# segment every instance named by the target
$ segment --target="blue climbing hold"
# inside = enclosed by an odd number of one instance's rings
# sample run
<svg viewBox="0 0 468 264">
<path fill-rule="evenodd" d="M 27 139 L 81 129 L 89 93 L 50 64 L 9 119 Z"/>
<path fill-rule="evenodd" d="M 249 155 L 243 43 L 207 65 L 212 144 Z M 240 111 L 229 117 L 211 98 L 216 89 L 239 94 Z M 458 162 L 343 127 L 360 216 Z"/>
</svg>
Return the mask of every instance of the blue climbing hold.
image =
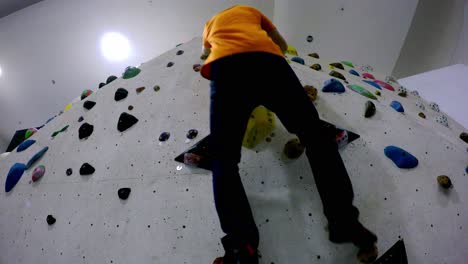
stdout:
<svg viewBox="0 0 468 264">
<path fill-rule="evenodd" d="M 29 139 L 24 141 L 18 146 L 17 151 L 17 152 L 21 152 L 27 149 L 37 141 L 33 140 L 29 140 Z"/>
<path fill-rule="evenodd" d="M 361 80 L 364 82 L 380 90 L 382 90 L 382 89 L 380 85 L 372 81 L 366 80 Z"/>
<path fill-rule="evenodd" d="M 323 89 L 322 87 L 322 92 L 335 93 L 341 93 L 345 92 L 345 88 L 343 84 L 339 81 L 335 79 L 330 79 L 326 81 L 325 81 Z"/>
<path fill-rule="evenodd" d="M 352 69 L 348 71 L 350 72 L 349 73 L 356 76 L 360 77 L 359 73 L 356 71 Z"/>
<path fill-rule="evenodd" d="M 47 153 L 48 147 L 45 147 L 37 153 L 30 159 L 26 165 L 26 169 L 28 169 L 39 159 L 45 154 L 46 151 Z"/>
<path fill-rule="evenodd" d="M 5 186 L 5 190 L 6 192 L 10 192 L 19 181 L 23 174 L 26 169 L 26 168 L 25 164 L 19 163 L 15 163 L 10 169 L 6 178 Z"/>
<path fill-rule="evenodd" d="M 293 61 L 299 63 L 303 65 L 305 65 L 305 63 L 304 59 L 303 59 L 299 57 L 294 57 L 290 59 Z"/>
<path fill-rule="evenodd" d="M 390 105 L 393 108 L 398 112 L 404 112 L 404 109 L 400 102 L 396 101 L 392 101 Z"/>
<path fill-rule="evenodd" d="M 417 166 L 418 164 L 418 159 L 408 152 L 398 147 L 394 146 L 387 146 L 384 150 L 385 155 L 394 162 L 397 167 L 402 168 L 413 168 Z"/>
</svg>

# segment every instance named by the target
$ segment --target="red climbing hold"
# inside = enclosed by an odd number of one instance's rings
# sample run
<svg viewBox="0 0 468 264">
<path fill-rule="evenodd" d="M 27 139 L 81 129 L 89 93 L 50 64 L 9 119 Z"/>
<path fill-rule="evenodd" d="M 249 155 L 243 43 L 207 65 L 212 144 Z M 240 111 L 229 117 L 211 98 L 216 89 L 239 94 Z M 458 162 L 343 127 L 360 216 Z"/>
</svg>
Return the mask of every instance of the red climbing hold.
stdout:
<svg viewBox="0 0 468 264">
<path fill-rule="evenodd" d="M 370 79 L 374 80 L 375 78 L 372 74 L 368 73 L 364 73 L 363 72 L 362 77 L 366 79 Z"/>
</svg>

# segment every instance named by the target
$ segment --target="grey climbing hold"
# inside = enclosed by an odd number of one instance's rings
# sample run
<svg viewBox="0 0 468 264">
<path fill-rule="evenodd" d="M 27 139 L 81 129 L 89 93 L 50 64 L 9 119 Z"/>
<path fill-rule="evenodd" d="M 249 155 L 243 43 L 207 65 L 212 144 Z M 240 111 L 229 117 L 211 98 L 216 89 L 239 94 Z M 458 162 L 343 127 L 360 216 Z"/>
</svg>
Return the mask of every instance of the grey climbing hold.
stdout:
<svg viewBox="0 0 468 264">
<path fill-rule="evenodd" d="M 416 105 L 419 109 L 424 111 L 425 109 L 425 107 L 423 103 L 419 101 L 418 102 L 417 100 Z"/>
<path fill-rule="evenodd" d="M 73 172 L 71 168 L 68 168 L 66 171 L 66 175 L 68 176 L 72 175 L 72 171 Z"/>
<path fill-rule="evenodd" d="M 117 128 L 121 133 L 131 127 L 139 121 L 136 117 L 127 113 L 123 112 L 120 116 L 118 121 Z"/>
<path fill-rule="evenodd" d="M 49 225 L 53 225 L 55 222 L 56 224 L 56 220 L 52 215 L 48 215 L 46 219 L 46 220 L 48 224 Z"/>
<path fill-rule="evenodd" d="M 371 117 L 375 114 L 376 110 L 375 104 L 370 101 L 367 101 L 365 105 L 364 117 L 365 116 L 367 118 Z"/>
<path fill-rule="evenodd" d="M 90 175 L 94 173 L 95 172 L 95 168 L 91 165 L 89 163 L 85 163 L 81 166 L 80 171 L 80 175 Z"/>
<path fill-rule="evenodd" d="M 291 159 L 295 159 L 301 156 L 305 149 L 305 146 L 301 144 L 298 138 L 296 138 L 289 140 L 285 145 L 283 151 L 283 152 L 286 156 L 287 157 Z"/>
<path fill-rule="evenodd" d="M 88 138 L 93 132 L 94 128 L 94 126 L 87 123 L 84 123 L 80 126 L 79 131 L 79 137 L 80 141 L 82 139 Z"/>
<path fill-rule="evenodd" d="M 118 88 L 115 93 L 114 97 L 115 101 L 120 101 L 124 99 L 128 96 L 128 91 L 126 89 L 122 88 Z"/>
<path fill-rule="evenodd" d="M 131 192 L 131 189 L 129 188 L 120 188 L 118 191 L 118 195 L 120 199 L 124 200 L 128 199 L 129 196 Z"/>
<path fill-rule="evenodd" d="M 187 138 L 189 139 L 193 139 L 197 137 L 198 133 L 199 132 L 195 129 L 190 129 L 187 133 Z"/>
<path fill-rule="evenodd" d="M 432 110 L 436 112 L 440 112 L 440 109 L 438 104 L 434 102 L 431 102 L 429 105 L 429 106 Z"/>
<path fill-rule="evenodd" d="M 91 110 L 96 104 L 95 102 L 91 101 L 85 101 L 83 105 L 84 108 L 88 110 Z"/>
<path fill-rule="evenodd" d="M 468 133 L 464 132 L 463 131 L 460 135 L 460 139 L 461 139 L 466 143 L 468 143 Z"/>
<path fill-rule="evenodd" d="M 159 141 L 164 142 L 168 140 L 170 136 L 170 133 L 168 132 L 165 132 L 161 133 L 161 134 L 159 138 Z"/>
<path fill-rule="evenodd" d="M 445 189 L 448 189 L 452 187 L 452 183 L 450 178 L 448 176 L 444 175 L 441 175 L 437 177 L 437 181 L 439 185 Z"/>
<path fill-rule="evenodd" d="M 413 91 L 409 92 L 416 97 L 420 97 L 419 93 L 417 93 L 419 92 L 415 90 Z"/>
<path fill-rule="evenodd" d="M 437 116 L 435 120 L 438 123 L 446 127 L 449 127 L 448 120 L 447 116 L 443 114 L 438 116 Z"/>
</svg>

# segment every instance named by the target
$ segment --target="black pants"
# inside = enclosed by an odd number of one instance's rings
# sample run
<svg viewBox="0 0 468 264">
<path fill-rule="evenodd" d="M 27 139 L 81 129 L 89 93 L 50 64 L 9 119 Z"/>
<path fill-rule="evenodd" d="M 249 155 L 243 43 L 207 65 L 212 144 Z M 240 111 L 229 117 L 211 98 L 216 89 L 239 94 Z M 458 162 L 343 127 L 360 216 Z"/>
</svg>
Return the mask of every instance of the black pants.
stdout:
<svg viewBox="0 0 468 264">
<path fill-rule="evenodd" d="M 335 226 L 346 225 L 357 220 L 359 212 L 352 204 L 354 194 L 350 180 L 338 150 L 335 138 L 335 128 L 324 124 L 320 119 L 314 106 L 310 101 L 296 75 L 284 58 L 272 54 L 255 52 L 233 55 L 214 62 L 212 66 L 210 125 L 212 140 L 211 145 L 215 158 L 213 165 L 213 183 L 215 203 L 222 229 L 226 234 L 225 240 L 230 240 L 229 244 L 234 247 L 248 244 L 254 248 L 258 247 L 259 235 L 239 173 L 238 165 L 241 157 L 241 147 L 247 123 L 253 109 L 262 104 L 276 114 L 289 132 L 296 134 L 306 147 L 306 152 L 323 205 L 325 215 L 330 223 Z"/>
</svg>

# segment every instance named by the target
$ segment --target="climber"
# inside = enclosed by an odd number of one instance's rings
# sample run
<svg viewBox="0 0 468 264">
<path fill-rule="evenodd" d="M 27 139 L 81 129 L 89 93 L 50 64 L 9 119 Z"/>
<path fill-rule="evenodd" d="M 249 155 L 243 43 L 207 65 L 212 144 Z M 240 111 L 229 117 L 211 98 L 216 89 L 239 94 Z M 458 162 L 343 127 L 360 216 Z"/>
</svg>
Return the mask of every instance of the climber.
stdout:
<svg viewBox="0 0 468 264">
<path fill-rule="evenodd" d="M 227 234 L 221 239 L 225 252 L 224 257 L 215 259 L 214 264 L 258 264 L 257 248 L 259 243 L 259 235 L 239 173 L 238 163 L 241 157 L 241 147 L 248 120 L 253 109 L 259 105 L 263 105 L 276 113 L 288 131 L 297 135 L 306 148 L 306 152 L 323 205 L 325 215 L 329 225 L 329 240 L 335 243 L 352 242 L 360 249 L 358 254 L 363 262 L 375 260 L 377 253 L 376 243 L 377 237 L 363 226 L 358 220 L 359 211 L 353 204 L 353 191 L 351 182 L 339 153 L 335 139 L 335 128 L 321 121 L 315 107 L 309 100 L 299 80 L 283 56 L 288 47 L 286 42 L 269 19 L 253 7 L 242 5 L 236 5 L 219 13 L 206 23 L 203 35 L 203 50 L 202 59 L 206 59 L 201 71 L 202 76 L 210 80 L 211 92 L 210 119 L 211 140 L 210 145 L 214 154 L 214 160 L 212 164 L 214 199 L 222 230 Z"/>
</svg>

